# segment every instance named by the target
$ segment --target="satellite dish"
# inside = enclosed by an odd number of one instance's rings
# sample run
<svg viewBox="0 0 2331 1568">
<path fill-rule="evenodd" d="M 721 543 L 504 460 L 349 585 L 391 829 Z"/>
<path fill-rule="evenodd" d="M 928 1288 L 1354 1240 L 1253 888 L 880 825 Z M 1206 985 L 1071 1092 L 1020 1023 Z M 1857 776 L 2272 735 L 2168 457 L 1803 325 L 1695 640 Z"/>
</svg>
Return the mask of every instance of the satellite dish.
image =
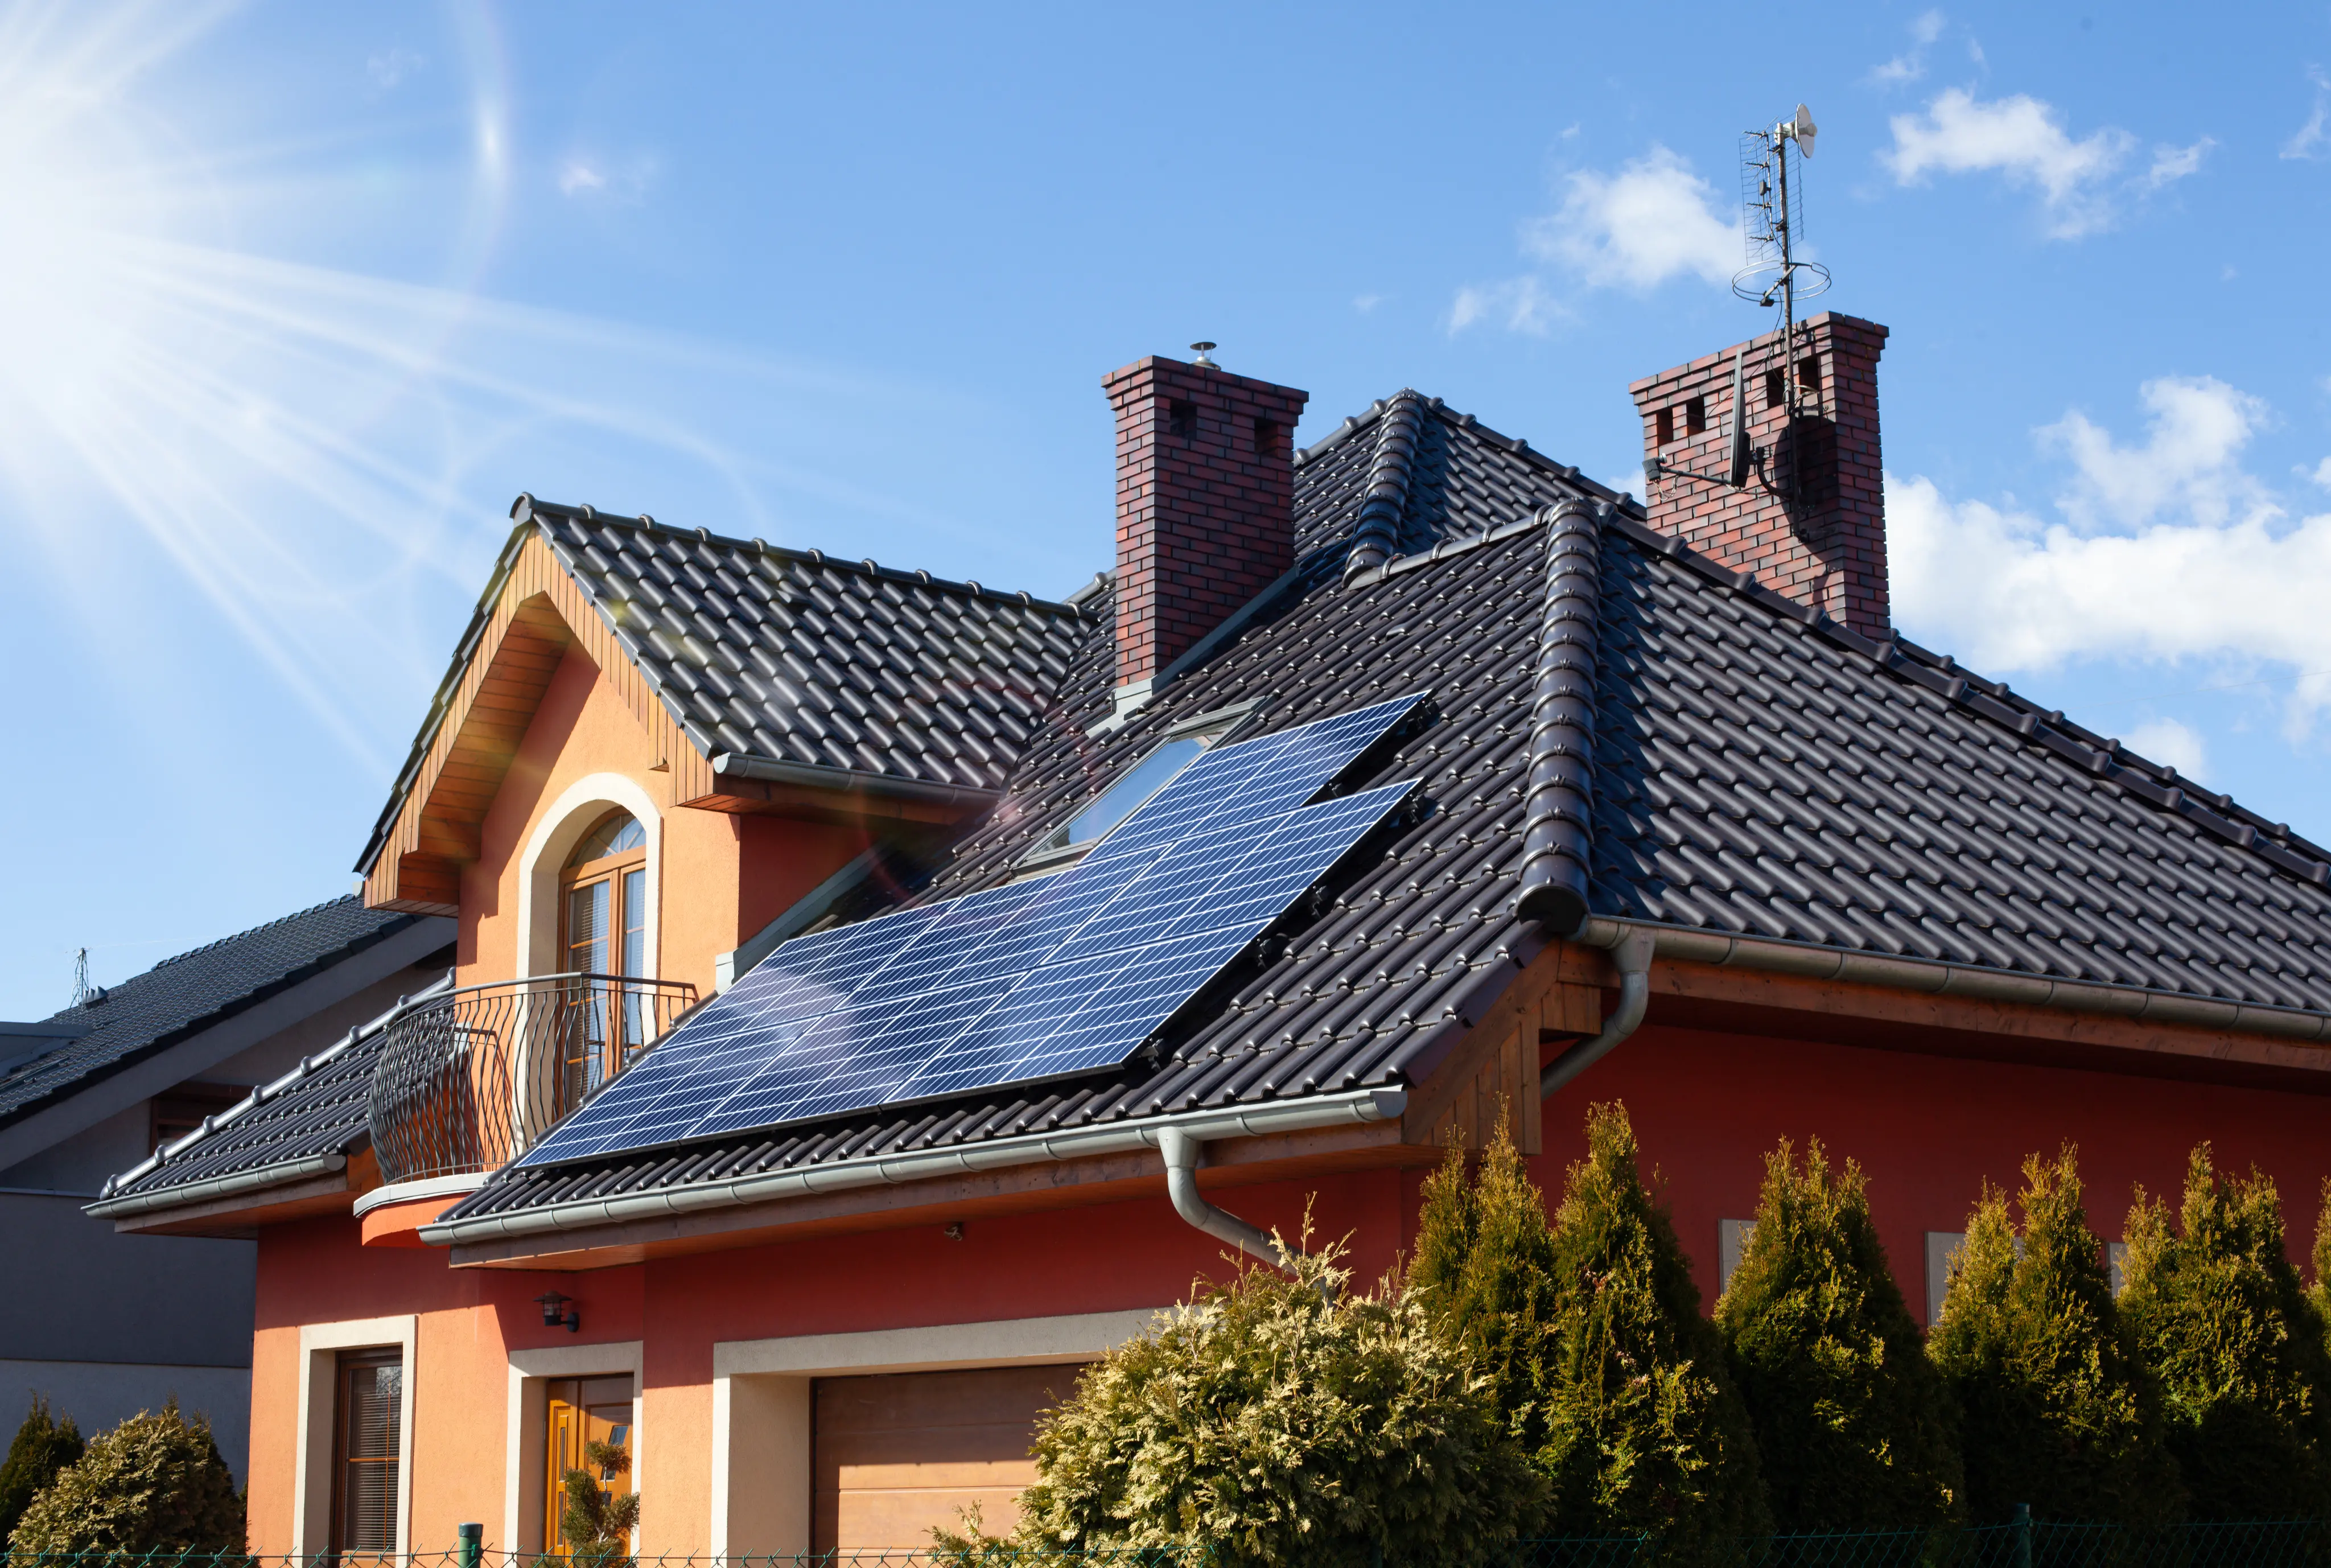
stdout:
<svg viewBox="0 0 2331 1568">
<path fill-rule="evenodd" d="M 1746 486 L 1752 464 L 1752 455 L 1746 430 L 1744 346 L 1736 347 L 1733 376 L 1727 445 L 1728 484 L 1736 489 Z"/>
<path fill-rule="evenodd" d="M 1797 143 L 1803 155 L 1809 157 L 1813 154 L 1817 128 L 1805 104 L 1801 102 L 1797 107 L 1794 118 L 1787 132 Z"/>
</svg>

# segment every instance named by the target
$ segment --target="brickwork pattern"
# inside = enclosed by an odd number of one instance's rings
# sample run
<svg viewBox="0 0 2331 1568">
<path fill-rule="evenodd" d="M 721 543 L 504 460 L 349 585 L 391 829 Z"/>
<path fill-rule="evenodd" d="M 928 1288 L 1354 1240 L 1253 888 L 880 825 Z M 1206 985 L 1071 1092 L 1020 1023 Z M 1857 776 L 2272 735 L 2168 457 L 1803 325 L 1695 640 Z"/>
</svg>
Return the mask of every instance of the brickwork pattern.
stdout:
<svg viewBox="0 0 2331 1568">
<path fill-rule="evenodd" d="M 1744 345 L 1749 440 L 1768 455 L 1743 490 L 1671 475 L 1647 483 L 1648 523 L 1869 637 L 1886 638 L 1890 625 L 1876 368 L 1889 328 L 1860 318 L 1826 312 L 1800 324 L 1786 355 L 1778 331 Z M 1727 469 L 1734 350 L 1728 347 L 1630 386 L 1643 423 L 1646 457 L 1699 474 L 1721 476 Z M 1798 379 L 1801 412 L 1791 420 L 1781 376 Z M 1701 430 L 1692 431 L 1692 401 L 1699 400 Z"/>
<path fill-rule="evenodd" d="M 1105 376 L 1102 385 L 1116 414 L 1118 495 L 1117 683 L 1123 686 L 1153 677 L 1294 565 L 1292 435 L 1308 393 L 1154 356 Z"/>
</svg>

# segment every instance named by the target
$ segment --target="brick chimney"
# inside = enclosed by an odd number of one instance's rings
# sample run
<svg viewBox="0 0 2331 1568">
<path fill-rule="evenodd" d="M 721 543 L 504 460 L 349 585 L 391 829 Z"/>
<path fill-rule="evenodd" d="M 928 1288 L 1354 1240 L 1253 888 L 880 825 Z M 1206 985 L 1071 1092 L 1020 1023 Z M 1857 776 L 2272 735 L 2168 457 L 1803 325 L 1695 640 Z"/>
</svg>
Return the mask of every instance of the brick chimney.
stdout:
<svg viewBox="0 0 2331 1568">
<path fill-rule="evenodd" d="M 1146 700 L 1172 662 L 1293 565 L 1292 436 L 1308 393 L 1227 373 L 1212 365 L 1147 356 L 1105 377 L 1102 385 L 1116 415 L 1118 499 L 1116 614 L 1118 708 L 1121 713 Z"/>
<path fill-rule="evenodd" d="M 1726 485 L 1736 351 L 1729 348 L 1634 384 L 1630 388 L 1643 421 L 1648 523 L 1759 581 L 1874 639 L 1888 636 L 1889 617 L 1876 366 L 1889 330 L 1867 320 L 1827 312 L 1798 325 L 1786 354 L 1778 331 L 1743 344 L 1748 441 L 1765 454 L 1742 489 Z M 1790 377 L 1795 380 L 1797 412 L 1790 412 Z"/>
</svg>

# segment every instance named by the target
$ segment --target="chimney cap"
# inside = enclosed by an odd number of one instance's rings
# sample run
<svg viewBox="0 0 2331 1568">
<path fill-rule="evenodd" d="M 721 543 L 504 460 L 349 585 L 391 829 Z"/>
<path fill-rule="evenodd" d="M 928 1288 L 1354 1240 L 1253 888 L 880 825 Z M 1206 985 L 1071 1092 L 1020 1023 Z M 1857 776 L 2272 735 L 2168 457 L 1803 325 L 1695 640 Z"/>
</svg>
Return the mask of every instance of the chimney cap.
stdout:
<svg viewBox="0 0 2331 1568">
<path fill-rule="evenodd" d="M 1194 366 L 1209 368 L 1220 368 L 1209 356 L 1209 352 L 1217 347 L 1215 343 L 1209 341 L 1199 341 L 1189 345 L 1197 356 L 1193 362 Z"/>
</svg>

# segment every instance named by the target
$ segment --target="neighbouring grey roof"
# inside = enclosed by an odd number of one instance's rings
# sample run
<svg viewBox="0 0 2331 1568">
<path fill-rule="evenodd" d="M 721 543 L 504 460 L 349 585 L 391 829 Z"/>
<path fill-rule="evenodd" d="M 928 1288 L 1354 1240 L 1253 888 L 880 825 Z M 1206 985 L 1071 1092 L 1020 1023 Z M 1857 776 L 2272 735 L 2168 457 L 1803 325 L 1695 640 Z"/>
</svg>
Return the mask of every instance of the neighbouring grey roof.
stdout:
<svg viewBox="0 0 2331 1568">
<path fill-rule="evenodd" d="M 365 909 L 355 897 L 348 895 L 175 956 L 103 992 L 102 1000 L 56 1012 L 50 1022 L 87 1026 L 90 1032 L 0 1076 L 0 1125 L 36 1112 L 103 1077 L 200 1032 L 372 946 L 421 918 L 413 915 Z"/>
<path fill-rule="evenodd" d="M 538 531 L 635 661 L 666 710 L 707 756 L 730 752 L 804 765 L 878 774 L 913 783 L 995 790 L 1008 780 L 1091 621 L 1080 608 L 895 568 L 713 535 L 521 497 L 512 510 L 519 522 L 357 869 L 367 872 L 417 776 L 524 538 Z"/>
<path fill-rule="evenodd" d="M 1871 643 L 1646 528 L 1624 508 L 1605 508 L 1599 530 L 1591 907 L 1601 915 L 2275 1006 L 2331 1012 L 2331 858 L 2322 850 L 1906 641 Z M 1296 487 L 1302 566 L 1279 597 L 1127 726 L 1108 729 L 1114 669 L 1104 600 L 999 810 L 957 845 L 918 898 L 946 898 L 1006 880 L 1025 851 L 1185 717 L 1251 701 L 1276 729 L 1422 689 L 1441 714 L 1370 782 L 1422 779 L 1433 808 L 1213 1017 L 1201 1021 L 1159 1061 L 1081 1079 L 546 1169 L 506 1170 L 446 1216 L 452 1220 L 1018 1133 L 1388 1084 L 1477 1012 L 1544 941 L 1514 916 L 1547 546 L 1543 508 L 1609 493 L 1509 440 L 1428 402 L 1392 498 L 1375 447 L 1383 404 L 1305 454 Z M 1343 575 L 1364 490 L 1378 496 L 1377 537 L 1396 515 L 1396 558 Z"/>
</svg>

